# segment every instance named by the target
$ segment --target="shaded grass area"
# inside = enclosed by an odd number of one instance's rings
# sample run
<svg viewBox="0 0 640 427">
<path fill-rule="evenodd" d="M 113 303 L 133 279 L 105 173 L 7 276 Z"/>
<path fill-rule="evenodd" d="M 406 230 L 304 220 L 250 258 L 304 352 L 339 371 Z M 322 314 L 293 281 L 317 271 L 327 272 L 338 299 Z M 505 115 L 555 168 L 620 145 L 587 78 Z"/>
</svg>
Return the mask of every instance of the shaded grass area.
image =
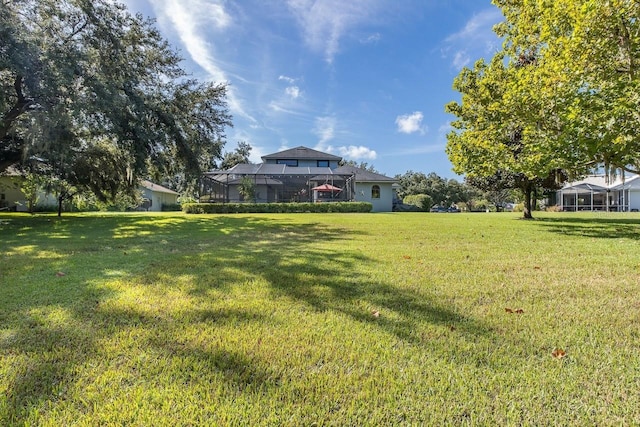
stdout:
<svg viewBox="0 0 640 427">
<path fill-rule="evenodd" d="M 506 424 L 620 425 L 640 423 L 640 240 L 640 216 L 629 214 L 541 214 L 537 221 L 520 221 L 515 214 L 339 214 L 192 216 L 165 214 L 34 216 L 0 214 L 0 425 L 41 424 L 221 425 Z M 557 347 L 567 352 L 562 360 L 550 356 Z"/>
</svg>

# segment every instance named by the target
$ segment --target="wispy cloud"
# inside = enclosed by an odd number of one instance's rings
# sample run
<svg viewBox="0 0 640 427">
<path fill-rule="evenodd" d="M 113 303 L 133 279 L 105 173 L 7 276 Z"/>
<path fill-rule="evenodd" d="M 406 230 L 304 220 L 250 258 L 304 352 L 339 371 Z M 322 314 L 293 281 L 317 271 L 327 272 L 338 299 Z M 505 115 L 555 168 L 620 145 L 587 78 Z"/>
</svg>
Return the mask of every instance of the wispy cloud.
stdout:
<svg viewBox="0 0 640 427">
<path fill-rule="evenodd" d="M 494 7 L 482 11 L 471 18 L 462 29 L 450 35 L 444 39 L 442 51 L 443 56 L 450 59 L 453 67 L 459 69 L 468 65 L 477 58 L 492 54 L 500 47 L 501 41 L 493 31 L 493 26 L 503 20 L 503 16 L 498 8 Z M 474 52 L 474 59 L 469 52 Z"/>
<path fill-rule="evenodd" d="M 384 11 L 384 2 L 377 0 L 288 0 L 288 5 L 303 32 L 305 41 L 312 49 L 322 52 L 327 62 L 332 63 L 336 54 L 340 51 L 340 43 L 346 34 L 368 23 L 379 13 Z"/>
<path fill-rule="evenodd" d="M 204 0 L 158 0 L 152 3 L 156 13 L 163 22 L 169 22 L 192 60 L 208 74 L 207 79 L 218 82 L 226 82 L 230 81 L 224 70 L 220 67 L 215 59 L 216 52 L 215 45 L 209 41 L 211 37 L 205 39 L 205 35 L 211 31 L 218 32 L 226 30 L 233 25 L 233 20 L 224 7 L 225 2 L 217 0 L 212 1 Z M 227 99 L 231 112 L 242 116 L 253 122 L 257 121 L 247 113 L 246 113 L 233 86 L 228 86 Z"/>
<path fill-rule="evenodd" d="M 279 80 L 284 81 L 290 84 L 292 84 L 296 83 L 297 79 L 288 76 L 282 75 L 280 75 L 278 79 Z"/>
<path fill-rule="evenodd" d="M 438 129 L 438 135 L 441 136 L 445 136 L 451 131 L 454 129 L 450 121 L 447 121 L 447 122 L 441 125 L 440 126 Z"/>
<path fill-rule="evenodd" d="M 326 143 L 334 139 L 336 130 L 336 118 L 329 116 L 325 116 L 316 118 L 316 122 L 312 132 L 319 137 L 318 145 L 328 150 L 333 150 L 333 147 L 326 145 Z"/>
<path fill-rule="evenodd" d="M 436 153 L 440 153 L 444 151 L 446 144 L 439 143 L 437 144 L 427 144 L 405 149 L 401 149 L 401 148 L 394 150 L 387 155 L 389 156 L 406 156 L 424 154 Z"/>
<path fill-rule="evenodd" d="M 381 40 L 382 37 L 380 33 L 374 33 L 362 39 L 361 38 L 361 43 L 366 44 L 372 44 L 376 43 Z"/>
<path fill-rule="evenodd" d="M 416 111 L 411 114 L 403 115 L 397 117 L 395 122 L 397 125 L 397 131 L 403 133 L 409 134 L 417 132 L 424 134 L 426 131 L 426 126 L 423 126 L 422 123 L 424 116 L 422 112 Z"/>
</svg>

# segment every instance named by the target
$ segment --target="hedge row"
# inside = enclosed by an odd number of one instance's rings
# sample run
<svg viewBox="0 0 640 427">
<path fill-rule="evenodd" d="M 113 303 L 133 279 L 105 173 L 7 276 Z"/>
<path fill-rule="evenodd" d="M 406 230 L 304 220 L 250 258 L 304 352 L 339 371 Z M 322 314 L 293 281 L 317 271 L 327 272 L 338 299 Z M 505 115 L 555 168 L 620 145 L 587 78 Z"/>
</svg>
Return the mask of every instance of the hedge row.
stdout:
<svg viewBox="0 0 640 427">
<path fill-rule="evenodd" d="M 230 203 L 226 204 L 216 203 L 186 203 L 182 205 L 183 212 L 191 214 L 201 214 L 240 213 L 307 213 L 342 212 L 346 213 L 361 212 L 370 212 L 372 209 L 372 204 L 367 202 L 333 202 L 329 203 Z"/>
</svg>

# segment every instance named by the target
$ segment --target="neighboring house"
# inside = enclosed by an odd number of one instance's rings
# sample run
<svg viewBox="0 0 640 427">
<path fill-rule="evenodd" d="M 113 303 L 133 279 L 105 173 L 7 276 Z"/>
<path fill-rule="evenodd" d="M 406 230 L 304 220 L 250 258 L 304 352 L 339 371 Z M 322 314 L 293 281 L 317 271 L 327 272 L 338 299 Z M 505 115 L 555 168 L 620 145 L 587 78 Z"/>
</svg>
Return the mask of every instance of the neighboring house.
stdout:
<svg viewBox="0 0 640 427">
<path fill-rule="evenodd" d="M 395 179 L 352 166 L 340 166 L 341 157 L 300 146 L 295 148 L 263 156 L 261 164 L 239 164 L 227 170 L 216 170 L 204 174 L 200 202 L 230 202 L 253 201 L 260 203 L 265 202 L 320 202 L 343 201 L 364 201 L 372 203 L 374 212 L 392 211 L 395 193 L 393 186 Z M 252 200 L 245 200 L 249 194 Z"/>
<path fill-rule="evenodd" d="M 579 181 L 567 183 L 561 189 L 556 192 L 556 204 L 564 211 L 617 211 L 624 212 L 631 211 L 636 212 L 640 210 L 640 175 L 618 176 L 614 181 L 608 181 L 605 175 L 593 175 Z"/>
<path fill-rule="evenodd" d="M 0 175 L 0 211 L 10 211 L 27 212 L 29 209 L 29 203 L 21 188 L 25 178 L 20 172 L 12 167 L 10 167 Z M 47 194 L 43 191 L 39 191 L 37 197 L 37 201 L 36 205 L 43 206 L 57 206 L 57 199 L 51 194 Z"/>
<path fill-rule="evenodd" d="M 179 193 L 157 184 L 155 184 L 147 180 L 140 180 L 140 188 L 144 202 L 139 208 L 149 211 L 161 211 L 163 205 L 175 205 L 179 202 L 177 200 Z"/>
<path fill-rule="evenodd" d="M 26 210 L 26 201 L 24 195 L 20 189 L 22 178 L 18 175 L 11 173 L 0 176 L 0 211 L 8 210 L 12 211 L 21 210 Z"/>
<path fill-rule="evenodd" d="M 0 175 L 0 210 L 5 210 L 23 212 L 27 212 L 29 207 L 25 195 L 21 189 L 22 182 L 24 178 L 19 172 L 10 169 L 4 175 Z M 152 211 L 160 211 L 163 205 L 173 205 L 177 204 L 178 193 L 169 189 L 145 180 L 140 181 L 139 189 L 142 193 L 145 202 L 138 208 L 145 210 Z M 41 190 L 37 197 L 37 201 L 36 206 L 41 208 L 46 207 L 53 207 L 57 206 L 57 199 L 52 195 Z"/>
</svg>

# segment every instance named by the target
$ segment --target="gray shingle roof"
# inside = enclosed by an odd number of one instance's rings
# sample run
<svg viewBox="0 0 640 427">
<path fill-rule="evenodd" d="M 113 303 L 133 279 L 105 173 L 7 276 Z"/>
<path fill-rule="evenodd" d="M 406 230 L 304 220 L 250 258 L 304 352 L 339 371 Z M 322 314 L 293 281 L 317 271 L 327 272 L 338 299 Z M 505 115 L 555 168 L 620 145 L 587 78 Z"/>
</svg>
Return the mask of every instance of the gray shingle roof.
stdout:
<svg viewBox="0 0 640 427">
<path fill-rule="evenodd" d="M 354 166 L 344 165 L 346 166 L 341 166 L 333 170 L 333 173 L 338 174 L 355 174 L 356 182 L 394 182 L 398 181 L 394 178 L 391 178 L 384 175 L 372 172 Z"/>
<path fill-rule="evenodd" d="M 310 160 L 320 160 L 339 161 L 343 159 L 341 157 L 308 148 L 303 146 L 298 147 L 275 153 L 262 156 L 262 160 L 273 159 L 287 159 Z"/>
</svg>

